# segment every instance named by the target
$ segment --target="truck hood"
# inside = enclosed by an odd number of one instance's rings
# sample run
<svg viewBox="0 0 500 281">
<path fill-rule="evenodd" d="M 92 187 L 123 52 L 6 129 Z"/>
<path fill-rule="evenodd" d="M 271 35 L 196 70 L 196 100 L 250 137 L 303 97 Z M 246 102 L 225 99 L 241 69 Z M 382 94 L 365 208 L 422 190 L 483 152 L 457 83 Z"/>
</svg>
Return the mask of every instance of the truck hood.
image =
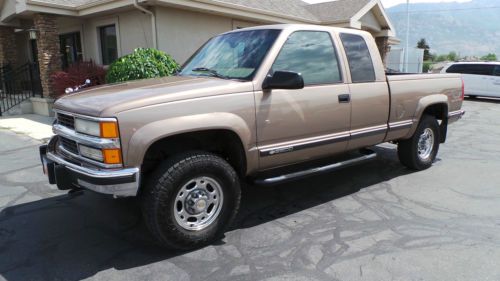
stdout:
<svg viewBox="0 0 500 281">
<path fill-rule="evenodd" d="M 175 76 L 173 77 L 168 77 L 135 81 L 101 86 L 92 88 L 78 93 L 66 95 L 59 99 L 55 102 L 54 109 L 85 115 L 99 117 L 111 117 L 120 112 L 136 108 L 157 104 L 182 100 L 200 98 L 210 96 L 253 91 L 253 86 L 252 82 L 245 82 L 206 77 L 197 77 Z"/>
</svg>

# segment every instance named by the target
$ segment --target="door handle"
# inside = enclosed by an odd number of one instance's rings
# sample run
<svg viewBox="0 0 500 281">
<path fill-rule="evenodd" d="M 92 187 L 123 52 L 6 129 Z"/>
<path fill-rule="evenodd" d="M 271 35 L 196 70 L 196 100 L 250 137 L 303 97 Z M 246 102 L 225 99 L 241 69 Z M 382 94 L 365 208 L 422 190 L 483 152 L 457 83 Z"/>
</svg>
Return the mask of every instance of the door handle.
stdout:
<svg viewBox="0 0 500 281">
<path fill-rule="evenodd" d="M 340 94 L 342 95 L 338 95 L 339 104 L 340 103 L 349 103 L 350 101 L 350 94 Z"/>
</svg>

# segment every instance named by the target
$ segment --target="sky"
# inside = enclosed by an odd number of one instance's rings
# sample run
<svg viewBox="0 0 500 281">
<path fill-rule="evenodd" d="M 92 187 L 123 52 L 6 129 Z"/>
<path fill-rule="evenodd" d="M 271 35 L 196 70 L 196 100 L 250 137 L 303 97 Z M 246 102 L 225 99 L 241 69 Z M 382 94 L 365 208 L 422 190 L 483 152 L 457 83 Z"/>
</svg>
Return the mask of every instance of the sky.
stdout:
<svg viewBox="0 0 500 281">
<path fill-rule="evenodd" d="M 472 0 L 410 0 L 411 3 L 424 3 L 424 2 L 428 3 L 447 2 L 469 2 Z M 381 0 L 385 8 L 388 8 L 399 4 L 406 3 L 406 0 Z M 329 0 L 304 0 L 305 2 L 312 3 L 329 2 Z"/>
</svg>

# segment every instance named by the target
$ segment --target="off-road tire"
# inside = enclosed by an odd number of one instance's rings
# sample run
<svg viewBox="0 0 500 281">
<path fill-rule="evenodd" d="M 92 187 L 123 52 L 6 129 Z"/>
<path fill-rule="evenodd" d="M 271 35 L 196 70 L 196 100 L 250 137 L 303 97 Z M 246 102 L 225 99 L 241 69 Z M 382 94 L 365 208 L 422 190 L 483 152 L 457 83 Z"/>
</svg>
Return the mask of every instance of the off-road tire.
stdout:
<svg viewBox="0 0 500 281">
<path fill-rule="evenodd" d="M 440 134 L 439 125 L 435 117 L 428 115 L 423 115 L 416 130 L 414 134 L 410 139 L 399 141 L 398 146 L 398 156 L 401 163 L 405 166 L 411 169 L 416 170 L 424 170 L 432 166 L 438 152 L 440 143 Z M 433 141 L 432 150 L 429 156 L 425 159 L 420 159 L 418 151 L 420 136 L 428 129 L 432 130 L 433 136 Z"/>
<path fill-rule="evenodd" d="M 225 160 L 216 155 L 205 152 L 188 152 L 176 155 L 161 164 L 147 181 L 145 189 L 141 195 L 142 212 L 147 226 L 160 245 L 172 249 L 184 250 L 195 249 L 207 245 L 222 236 L 237 214 L 240 204 L 241 192 L 239 180 L 236 172 Z M 216 219 L 203 230 L 188 230 L 182 227 L 175 219 L 174 210 L 175 199 L 179 190 L 190 180 L 201 176 L 206 176 L 217 180 L 222 190 L 224 198 L 220 212 Z"/>
</svg>

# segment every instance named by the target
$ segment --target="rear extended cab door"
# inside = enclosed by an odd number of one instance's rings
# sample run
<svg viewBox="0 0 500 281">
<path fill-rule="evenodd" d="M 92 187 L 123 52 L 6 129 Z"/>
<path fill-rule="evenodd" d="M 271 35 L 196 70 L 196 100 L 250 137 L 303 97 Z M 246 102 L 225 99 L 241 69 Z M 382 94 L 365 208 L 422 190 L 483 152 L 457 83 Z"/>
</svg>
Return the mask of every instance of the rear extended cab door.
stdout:
<svg viewBox="0 0 500 281">
<path fill-rule="evenodd" d="M 345 151 L 348 145 L 351 111 L 351 103 L 339 101 L 339 97 L 345 97 L 349 95 L 349 88 L 345 80 L 346 72 L 339 54 L 340 45 L 334 32 L 311 28 L 306 30 L 298 29 L 285 29 L 266 58 L 254 84 L 255 91 L 257 139 L 259 152 L 259 164 L 261 170 L 302 162 Z M 280 89 L 262 90 L 262 83 L 266 76 L 271 75 L 278 70 L 283 70 L 301 73 L 304 79 L 305 88 L 296 90 L 286 90 Z"/>
<path fill-rule="evenodd" d="M 353 32 L 340 32 L 338 36 L 343 45 L 342 52 L 344 60 L 348 62 L 347 76 L 347 80 L 349 87 L 351 107 L 350 140 L 348 146 L 348 150 L 366 147 L 381 143 L 385 138 L 388 128 L 388 122 L 390 106 L 390 96 L 382 61 L 378 49 L 373 38 L 368 33 L 352 31 Z"/>
</svg>

